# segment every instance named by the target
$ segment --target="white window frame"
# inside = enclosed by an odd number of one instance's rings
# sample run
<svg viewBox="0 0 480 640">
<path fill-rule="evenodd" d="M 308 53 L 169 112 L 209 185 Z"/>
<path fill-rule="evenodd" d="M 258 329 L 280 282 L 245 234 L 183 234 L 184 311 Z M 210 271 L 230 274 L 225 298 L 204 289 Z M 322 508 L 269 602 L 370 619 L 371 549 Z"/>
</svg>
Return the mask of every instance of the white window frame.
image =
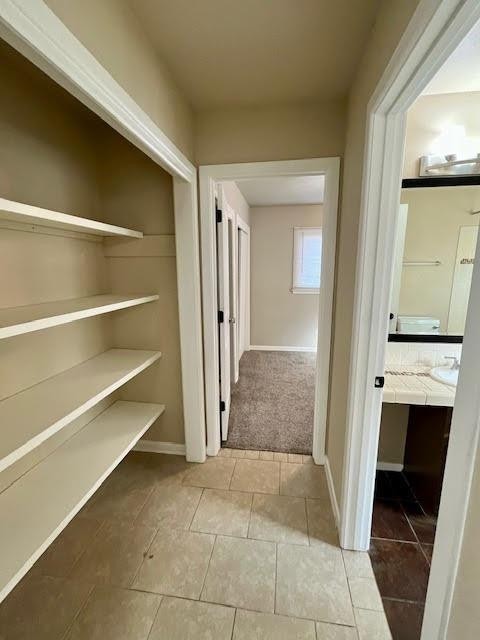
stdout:
<svg viewBox="0 0 480 640">
<path fill-rule="evenodd" d="M 302 264 L 301 257 L 301 239 L 305 232 L 315 232 L 315 234 L 321 233 L 320 234 L 322 241 L 322 253 L 323 251 L 323 231 L 321 226 L 314 227 L 293 227 L 293 249 L 292 272 L 292 282 L 291 293 L 296 294 L 319 294 L 320 290 L 320 287 L 304 287 L 298 284 Z"/>
</svg>

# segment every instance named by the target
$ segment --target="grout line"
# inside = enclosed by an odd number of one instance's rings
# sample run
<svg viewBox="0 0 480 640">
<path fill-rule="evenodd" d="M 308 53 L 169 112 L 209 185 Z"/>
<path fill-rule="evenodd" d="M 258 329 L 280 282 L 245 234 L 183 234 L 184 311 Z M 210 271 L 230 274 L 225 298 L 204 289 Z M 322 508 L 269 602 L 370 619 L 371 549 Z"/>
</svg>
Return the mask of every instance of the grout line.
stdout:
<svg viewBox="0 0 480 640">
<path fill-rule="evenodd" d="M 217 542 L 217 538 L 218 538 L 217 534 L 209 534 L 214 536 L 214 541 L 212 545 L 207 565 L 207 569 L 206 569 L 204 577 L 197 601 L 202 601 L 202 596 L 205 588 L 205 584 L 208 574 L 210 567 L 211 561 L 215 547 Z"/>
<path fill-rule="evenodd" d="M 232 628 L 230 639 L 231 640 L 233 640 L 235 627 L 236 622 L 237 608 L 235 608 L 234 611 L 234 616 Z"/>
<path fill-rule="evenodd" d="M 151 625 L 147 635 L 146 640 L 150 640 L 152 632 L 153 628 L 158 616 L 161 607 L 164 599 L 164 596 L 160 594 L 156 594 L 159 596 L 159 603 L 154 616 L 153 617 Z"/>
<path fill-rule="evenodd" d="M 192 531 L 191 527 L 192 525 L 198 510 L 203 497 L 205 493 L 205 488 L 201 488 L 201 492 L 198 501 L 191 519 L 189 524 L 187 527 L 187 531 Z"/>
<path fill-rule="evenodd" d="M 94 584 L 91 587 L 85 600 L 78 609 L 73 618 L 71 622 L 67 627 L 65 631 L 64 635 L 62 635 L 62 640 L 67 640 L 74 625 L 81 613 L 85 608 L 91 597 L 93 593 L 96 589 L 98 585 Z"/>
</svg>

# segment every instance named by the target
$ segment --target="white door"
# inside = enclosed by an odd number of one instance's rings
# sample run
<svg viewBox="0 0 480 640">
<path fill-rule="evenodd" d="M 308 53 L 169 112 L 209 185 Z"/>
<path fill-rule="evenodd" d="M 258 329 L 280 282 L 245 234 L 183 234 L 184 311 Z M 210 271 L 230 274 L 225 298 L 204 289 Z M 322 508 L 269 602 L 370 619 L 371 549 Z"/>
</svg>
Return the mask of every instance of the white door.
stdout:
<svg viewBox="0 0 480 640">
<path fill-rule="evenodd" d="M 238 316 L 238 305 L 237 292 L 238 278 L 237 274 L 238 270 L 238 251 L 236 235 L 236 224 L 234 211 L 227 205 L 223 206 L 228 218 L 229 256 L 230 277 L 229 282 L 230 286 L 229 293 L 230 310 L 229 314 L 230 332 L 230 360 L 231 364 L 230 369 L 231 380 L 235 383 L 238 381 L 239 375 L 238 334 L 237 330 Z"/>
<path fill-rule="evenodd" d="M 228 426 L 230 406 L 230 379 L 231 375 L 230 334 L 230 272 L 229 239 L 229 220 L 224 210 L 225 201 L 222 188 L 219 184 L 217 195 L 217 261 L 218 291 L 219 360 L 220 380 L 220 411 L 221 439 L 226 441 L 228 434 Z"/>
<path fill-rule="evenodd" d="M 470 295 L 474 260 L 476 249 L 478 233 L 478 226 L 460 226 L 455 267 L 449 312 L 447 332 L 451 335 L 463 335 L 464 333 L 469 297 Z"/>
</svg>

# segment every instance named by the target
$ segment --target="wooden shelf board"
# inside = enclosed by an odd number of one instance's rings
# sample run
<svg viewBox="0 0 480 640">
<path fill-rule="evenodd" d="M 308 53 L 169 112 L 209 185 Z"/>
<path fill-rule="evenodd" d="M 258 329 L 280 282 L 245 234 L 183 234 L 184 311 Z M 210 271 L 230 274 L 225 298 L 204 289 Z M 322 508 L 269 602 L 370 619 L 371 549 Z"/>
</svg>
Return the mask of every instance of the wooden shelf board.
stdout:
<svg viewBox="0 0 480 640">
<path fill-rule="evenodd" d="M 45 550 L 78 512 L 111 472 L 153 423 L 164 412 L 164 406 L 156 404 L 118 401 L 0 494 L 0 602 L 4 599 Z"/>
<path fill-rule="evenodd" d="M 135 238 L 143 238 L 143 232 L 112 225 L 89 219 L 62 213 L 1 198 L 0 199 L 0 219 L 40 226 L 51 227 L 59 229 L 64 229 L 96 235 L 105 236 L 119 236 Z"/>
<path fill-rule="evenodd" d="M 112 349 L 103 353 L 0 402 L 0 423 L 1 427 L 0 450 L 0 471 L 5 469 L 80 416 L 159 359 L 162 353 L 156 351 L 118 349 Z"/>
<path fill-rule="evenodd" d="M 12 308 L 0 309 L 0 339 L 3 339 L 60 325 L 126 308 L 143 304 L 158 300 L 159 295 L 137 296 L 125 296 L 110 294 L 104 294 L 87 297 Z"/>
</svg>

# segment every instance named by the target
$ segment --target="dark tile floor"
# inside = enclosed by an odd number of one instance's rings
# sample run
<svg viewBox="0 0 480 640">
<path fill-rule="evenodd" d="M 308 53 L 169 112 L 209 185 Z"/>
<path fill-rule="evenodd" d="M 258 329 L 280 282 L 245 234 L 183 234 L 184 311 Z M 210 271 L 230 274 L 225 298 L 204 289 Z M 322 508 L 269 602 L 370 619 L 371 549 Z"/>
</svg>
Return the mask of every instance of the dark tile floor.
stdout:
<svg viewBox="0 0 480 640">
<path fill-rule="evenodd" d="M 394 640 L 419 640 L 420 636 L 436 526 L 436 518 L 425 513 L 412 491 L 404 474 L 395 472 L 377 471 L 370 554 L 375 575 Z"/>
</svg>

